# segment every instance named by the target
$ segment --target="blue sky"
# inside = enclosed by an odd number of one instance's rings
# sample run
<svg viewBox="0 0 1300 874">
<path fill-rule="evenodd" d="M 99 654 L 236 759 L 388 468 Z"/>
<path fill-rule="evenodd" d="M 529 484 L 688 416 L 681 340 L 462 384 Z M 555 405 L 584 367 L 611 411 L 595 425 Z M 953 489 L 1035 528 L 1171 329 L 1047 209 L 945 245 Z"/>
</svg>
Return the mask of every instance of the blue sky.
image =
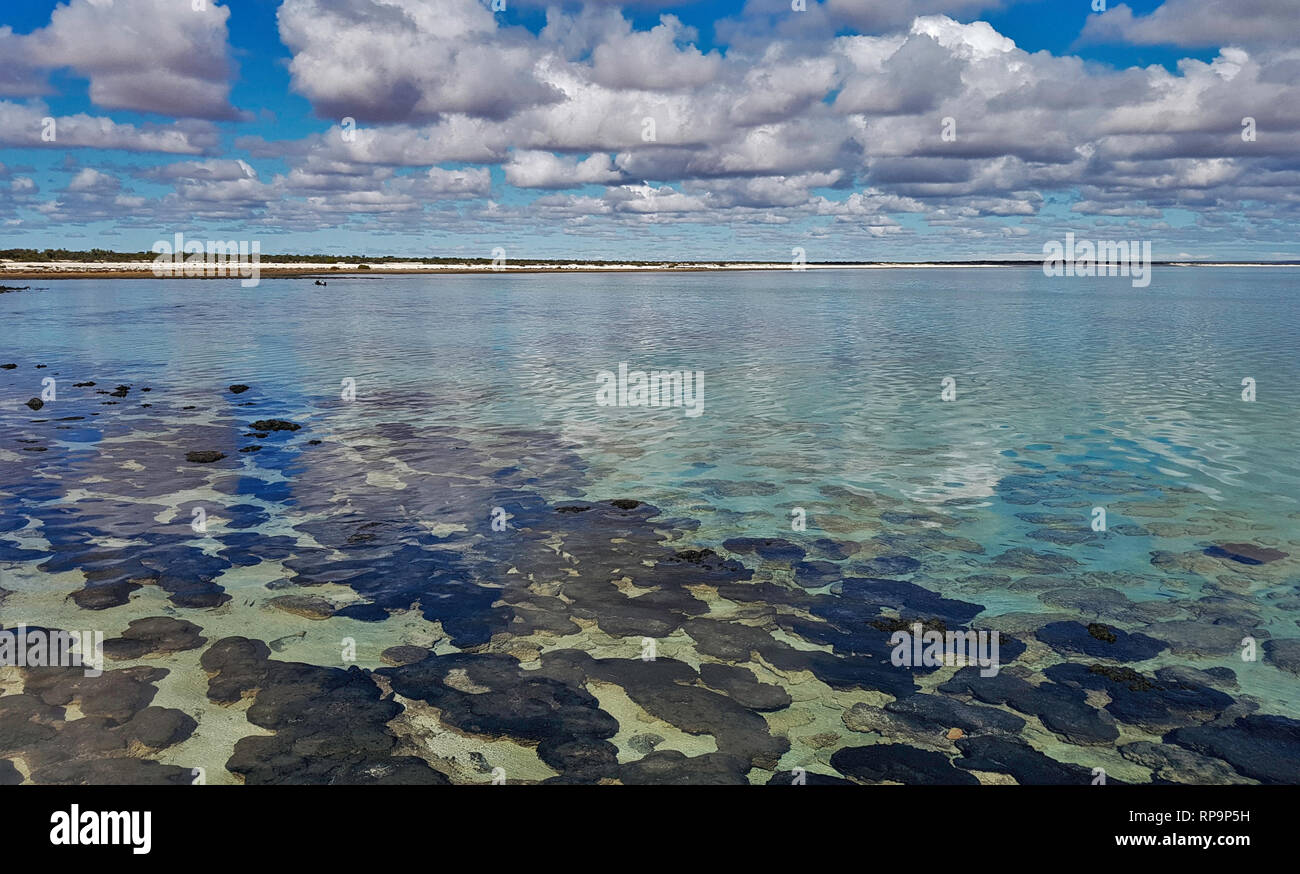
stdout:
<svg viewBox="0 0 1300 874">
<path fill-rule="evenodd" d="M 1286 44 L 1300 23 L 1300 5 L 1288 0 L 1131 0 L 1096 13 L 1090 0 L 812 0 L 799 12 L 786 0 L 553 4 L 508 0 L 504 12 L 478 0 L 32 0 L 0 10 L 0 191 L 0 246 L 141 249 L 178 231 L 197 237 L 261 240 L 263 251 L 486 256 L 499 245 L 513 257 L 789 259 L 796 246 L 816 261 L 1038 256 L 1044 243 L 1072 231 L 1081 239 L 1152 239 L 1156 258 L 1300 258 L 1294 235 L 1300 177 L 1300 51 Z"/>
</svg>

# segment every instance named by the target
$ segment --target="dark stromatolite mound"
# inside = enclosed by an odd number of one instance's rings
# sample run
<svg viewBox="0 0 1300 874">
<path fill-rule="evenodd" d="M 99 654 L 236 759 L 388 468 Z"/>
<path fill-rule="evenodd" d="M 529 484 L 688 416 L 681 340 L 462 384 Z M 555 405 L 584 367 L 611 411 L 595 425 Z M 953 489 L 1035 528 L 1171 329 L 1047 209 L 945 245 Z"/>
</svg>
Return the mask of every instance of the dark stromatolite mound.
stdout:
<svg viewBox="0 0 1300 874">
<path fill-rule="evenodd" d="M 713 663 L 705 663 L 700 666 L 699 673 L 704 684 L 727 695 L 744 707 L 761 712 L 782 710 L 791 704 L 791 697 L 782 686 L 760 683 L 750 669 Z"/>
<path fill-rule="evenodd" d="M 1247 565 L 1260 565 L 1286 558 L 1288 554 L 1279 550 L 1246 543 L 1219 543 L 1205 549 L 1204 554 L 1210 556 L 1220 558 Z"/>
<path fill-rule="evenodd" d="M 196 463 L 212 463 L 220 460 L 226 457 L 224 453 L 214 450 L 200 450 L 187 452 L 185 457 L 187 462 Z"/>
<path fill-rule="evenodd" d="M 843 541 L 825 537 L 821 537 L 811 541 L 810 545 L 827 559 L 834 561 L 842 561 L 861 551 L 861 545 L 852 541 Z"/>
<path fill-rule="evenodd" d="M 392 755 L 398 741 L 386 724 L 403 710 L 395 701 L 383 699 L 379 688 L 367 673 L 354 665 L 347 670 L 269 659 L 270 649 L 260 641 L 237 637 L 219 640 L 200 657 L 203 668 L 216 675 L 209 680 L 209 698 L 219 703 L 232 702 L 249 693 L 254 699 L 246 714 L 250 723 L 275 732 L 272 736 L 248 736 L 237 742 L 226 769 L 243 776 L 246 784 L 338 784 L 446 784 L 448 779 L 417 757 Z"/>
<path fill-rule="evenodd" d="M 1210 725 L 1179 728 L 1166 735 L 1163 740 L 1227 762 L 1240 773 L 1261 782 L 1295 785 L 1300 782 L 1300 721 L 1281 716 L 1252 714 L 1240 717 L 1227 726 Z"/>
<path fill-rule="evenodd" d="M 1113 743 L 1119 735 L 1114 717 L 1087 704 L 1087 697 L 1082 689 L 1051 682 L 1034 685 L 1010 670 L 1002 670 L 997 676 L 983 677 L 975 666 L 961 669 L 949 680 L 939 686 L 939 691 L 949 694 L 969 695 L 984 703 L 1006 705 L 1022 713 L 1037 716 L 1050 731 L 1075 744 L 1088 745 L 1105 745 Z"/>
<path fill-rule="evenodd" d="M 831 758 L 831 765 L 839 772 L 863 782 L 878 783 L 886 781 L 911 785 L 978 785 L 979 781 L 974 776 L 954 768 L 951 760 L 941 753 L 900 744 L 877 744 L 869 746 L 847 747 L 836 751 Z"/>
<path fill-rule="evenodd" d="M 841 581 L 838 594 L 846 600 L 878 607 L 887 607 L 898 611 L 901 618 L 921 620 L 938 617 L 953 626 L 965 624 L 984 610 L 982 605 L 943 597 L 932 591 L 912 583 L 885 579 L 849 577 Z M 828 600 L 814 602 L 818 605 L 828 605 L 835 602 Z M 813 612 L 823 615 L 815 606 Z"/>
<path fill-rule="evenodd" d="M 1027 535 L 1030 539 L 1044 541 L 1059 546 L 1074 546 L 1098 539 L 1098 535 L 1088 527 L 1064 528 L 1041 527 L 1030 531 Z"/>
<path fill-rule="evenodd" d="M 255 432 L 264 432 L 295 431 L 299 430 L 302 426 L 290 421 L 279 419 L 267 419 L 253 422 L 249 427 Z"/>
<path fill-rule="evenodd" d="M 233 384 L 228 387 L 229 391 L 234 394 L 240 394 L 249 390 L 250 386 L 242 384 Z"/>
<path fill-rule="evenodd" d="M 1121 746 L 1118 751 L 1124 758 L 1151 769 L 1153 782 L 1199 785 L 1252 784 L 1256 782 L 1239 774 L 1226 763 L 1175 745 L 1138 741 Z"/>
<path fill-rule="evenodd" d="M 34 411 L 38 411 L 44 406 L 44 402 L 40 398 L 34 397 L 25 402 L 25 405 Z"/>
<path fill-rule="evenodd" d="M 379 621 L 388 618 L 387 610 L 407 610 L 418 601 L 425 619 L 440 622 L 457 647 L 486 643 L 494 632 L 505 629 L 511 616 L 506 608 L 493 608 L 491 604 L 500 599 L 502 589 L 479 585 L 464 563 L 460 553 L 408 544 L 392 549 L 387 546 L 387 535 L 376 528 L 359 529 L 354 543 L 344 542 L 344 552 L 357 557 L 338 561 L 325 554 L 307 556 L 285 562 L 286 566 L 298 572 L 290 581 L 299 587 L 334 581 L 348 586 L 369 602 L 352 604 L 337 610 L 336 615 Z M 313 528 L 328 537 L 324 525 Z"/>
<path fill-rule="evenodd" d="M 106 639 L 102 645 L 105 657 L 117 660 L 135 659 L 152 654 L 164 654 L 195 649 L 206 643 L 206 638 L 200 635 L 200 627 L 190 622 L 170 617 L 151 617 L 131 621 L 121 637 Z"/>
<path fill-rule="evenodd" d="M 947 696 L 928 694 L 916 694 L 887 703 L 884 709 L 889 712 L 912 718 L 936 730 L 943 729 L 959 728 L 969 735 L 993 734 L 1004 735 L 1018 735 L 1025 725 L 1025 720 L 1009 712 L 995 708 L 968 704 Z"/>
<path fill-rule="evenodd" d="M 571 738 L 550 738 L 540 741 L 537 747 L 537 754 L 540 760 L 560 773 L 560 778 L 568 782 L 584 782 L 593 783 L 606 778 L 618 770 L 617 748 L 607 740 L 589 737 Z"/>
<path fill-rule="evenodd" d="M 735 669 L 707 670 L 703 676 L 684 663 L 669 659 L 596 659 L 578 650 L 560 650 L 542 654 L 540 669 L 522 672 L 512 660 L 494 656 L 486 665 L 483 657 L 436 657 L 406 668 L 381 670 L 382 674 L 393 676 L 393 690 L 406 695 L 396 674 L 418 671 L 446 672 L 444 680 L 433 680 L 434 693 L 421 696 L 447 714 L 446 699 L 451 698 L 451 723 L 462 730 L 545 740 L 545 749 L 581 751 L 579 774 L 583 778 L 618 777 L 618 769 L 594 770 L 594 763 L 607 761 L 608 749 L 598 742 L 612 736 L 618 725 L 599 709 L 584 687 L 591 680 L 617 685 L 645 711 L 689 734 L 712 735 L 723 758 L 712 762 L 715 767 L 729 766 L 737 782 L 753 767 L 773 767 L 790 745 L 782 738 L 772 736 L 765 720 L 739 699 L 771 708 L 782 704 L 776 692 L 753 681 L 752 673 Z M 491 699 L 529 700 L 540 695 L 555 701 L 544 708 L 555 715 L 537 723 Z M 457 678 L 457 685 L 472 682 L 479 694 L 437 688 L 450 685 L 447 678 Z M 704 688 L 705 676 L 739 694 L 735 697 Z M 582 743 L 565 747 L 565 738 Z M 446 664 L 464 665 L 448 672 Z M 486 694 L 485 689 L 504 694 Z"/>
<path fill-rule="evenodd" d="M 685 663 L 663 658 L 647 662 L 637 659 L 595 659 L 576 650 L 562 650 L 542 655 L 543 671 L 572 680 L 589 677 L 618 685 L 644 710 L 690 734 L 709 734 L 714 736 L 719 752 L 744 761 L 754 767 L 772 768 L 790 745 L 786 739 L 772 736 L 766 721 L 749 707 L 729 695 L 720 694 L 697 684 L 702 676 Z M 746 685 L 738 672 L 711 671 L 710 675 L 718 683 L 724 675 L 751 697 L 761 698 L 766 705 L 775 707 L 779 703 L 754 685 Z"/>
<path fill-rule="evenodd" d="M 163 669 L 142 666 L 117 670 L 106 670 L 100 677 L 87 677 L 81 667 L 24 669 L 24 692 L 37 697 L 49 705 L 62 706 L 76 702 L 83 715 L 104 717 L 114 722 L 125 721 L 138 711 L 149 705 L 157 691 L 154 684 L 168 673 Z"/>
<path fill-rule="evenodd" d="M 841 568 L 833 562 L 822 560 L 799 561 L 793 566 L 796 582 L 801 586 L 808 589 L 817 589 L 833 584 L 841 578 L 842 572 Z"/>
<path fill-rule="evenodd" d="M 1025 547 L 1017 547 L 1007 550 L 993 559 L 992 564 L 996 567 L 1017 570 L 1027 573 L 1040 574 L 1052 574 L 1070 570 L 1078 566 L 1078 561 L 1069 556 L 1052 553 L 1039 552 Z"/>
<path fill-rule="evenodd" d="M 275 597 L 267 601 L 268 605 L 279 610 L 313 620 L 322 620 L 334 615 L 336 611 L 335 606 L 327 600 L 318 596 L 289 594 Z"/>
<path fill-rule="evenodd" d="M 1020 785 L 1089 785 L 1093 779 L 1092 770 L 1073 764 L 1060 762 L 1047 756 L 1023 741 L 991 736 L 960 738 L 955 743 L 964 755 L 954 761 L 956 766 L 967 770 L 986 771 L 1010 774 Z M 1119 781 L 1108 779 L 1111 784 Z"/>
<path fill-rule="evenodd" d="M 408 645 L 399 645 L 385 648 L 381 654 L 381 660 L 389 665 L 400 666 L 419 662 L 430 655 L 430 651 L 423 647 Z"/>
<path fill-rule="evenodd" d="M 430 656 L 416 663 L 380 669 L 375 673 L 388 679 L 394 691 L 406 698 L 424 701 L 438 709 L 443 722 L 459 731 L 491 737 L 507 737 L 539 743 L 538 753 L 548 764 L 565 774 L 572 767 L 575 777 L 590 779 L 615 775 L 617 765 L 615 751 L 604 743 L 618 731 L 618 721 L 600 709 L 597 699 L 576 683 L 564 682 L 542 670 L 524 671 L 511 656 L 485 653 Z"/>
<path fill-rule="evenodd" d="M 739 623 L 702 618 L 690 621 L 683 628 L 694 640 L 699 651 L 726 661 L 747 662 L 756 654 L 779 671 L 810 671 L 819 679 L 836 689 L 876 689 L 897 696 L 907 695 L 917 690 L 910 668 L 892 666 L 887 656 L 842 656 L 817 650 L 799 650 L 775 638 L 765 629 Z"/>
<path fill-rule="evenodd" d="M 1076 585 L 1072 587 L 1051 588 L 1038 594 L 1039 600 L 1048 605 L 1077 611 L 1088 615 L 1124 622 L 1150 622 L 1173 617 L 1181 612 L 1176 605 L 1165 601 L 1134 602 L 1119 590 L 1102 587 L 1080 587 Z"/>
<path fill-rule="evenodd" d="M 151 705 L 157 683 L 168 671 L 146 667 L 104 671 L 100 676 L 87 676 L 81 667 L 21 667 L 22 692 L 0 697 L 0 756 L 22 759 L 32 782 L 40 784 L 127 783 L 189 783 L 189 770 L 152 761 L 144 757 L 188 739 L 196 727 L 195 720 L 181 711 Z M 75 707 L 81 716 L 69 719 L 68 707 Z"/>
<path fill-rule="evenodd" d="M 723 557 L 710 549 L 687 549 L 678 551 L 661 559 L 658 563 L 658 569 L 665 572 L 691 578 L 703 582 L 737 581 L 751 578 L 753 573 L 737 560 Z M 680 568 L 683 564 L 692 566 L 688 569 Z"/>
<path fill-rule="evenodd" d="M 1155 676 L 1164 683 L 1221 688 L 1237 688 L 1239 684 L 1235 673 L 1231 668 L 1216 666 L 1203 670 L 1183 665 L 1161 667 L 1155 671 Z"/>
<path fill-rule="evenodd" d="M 157 572 L 156 584 L 169 594 L 169 598 L 175 606 L 202 608 L 218 606 L 231 598 L 213 579 L 223 571 L 231 567 L 231 563 L 222 557 L 208 555 L 198 548 L 186 545 L 161 545 L 146 551 L 140 555 L 140 562 Z"/>
<path fill-rule="evenodd" d="M 691 757 L 675 750 L 655 751 L 636 761 L 625 764 L 620 769 L 618 775 L 621 782 L 628 785 L 749 785 L 745 775 L 745 763 L 735 757 L 720 753 L 712 753 Z"/>
<path fill-rule="evenodd" d="M 146 584 L 157 585 L 169 593 L 172 603 L 178 606 L 197 607 L 216 606 L 230 599 L 212 579 L 232 564 L 225 558 L 207 555 L 197 547 L 179 544 L 187 535 L 159 533 L 156 523 L 146 523 L 137 538 L 153 545 L 104 549 L 71 534 L 97 532 L 97 527 L 80 524 L 87 514 L 83 511 L 70 517 L 71 523 L 66 525 L 58 517 L 48 516 L 42 532 L 54 545 L 51 556 L 38 567 L 50 573 L 76 569 L 82 571 L 87 587 L 72 594 L 72 600 L 84 609 L 99 610 L 126 604 L 131 592 Z"/>
<path fill-rule="evenodd" d="M 1073 663 L 1062 663 L 1048 668 L 1044 673 L 1054 682 L 1083 689 L 1104 691 L 1110 699 L 1104 708 L 1121 722 L 1139 726 L 1153 733 L 1163 733 L 1175 727 L 1199 724 L 1215 720 L 1234 703 L 1231 697 L 1215 689 L 1145 676 L 1128 668 L 1096 664 L 1089 666 Z"/>
<path fill-rule="evenodd" d="M 789 541 L 776 538 L 762 538 L 738 537 L 725 540 L 722 546 L 733 553 L 744 554 L 753 554 L 765 560 L 771 561 L 793 563 L 804 559 L 806 553 L 803 547 Z"/>
<path fill-rule="evenodd" d="M 92 758 L 60 762 L 43 767 L 32 774 L 33 783 L 51 785 L 167 785 L 187 786 L 193 784 L 194 774 L 193 769 L 160 763 L 153 760 L 129 758 Z"/>
<path fill-rule="evenodd" d="M 1269 638 L 1269 633 L 1265 628 L 1253 626 L 1239 619 L 1223 618 L 1215 620 L 1196 619 L 1192 620 L 1176 620 L 1154 623 L 1144 629 L 1145 633 L 1167 645 L 1172 653 L 1201 656 L 1218 656 L 1234 654 L 1240 651 L 1244 637 Z"/>
<path fill-rule="evenodd" d="M 1164 642 L 1140 633 L 1129 633 L 1097 623 L 1085 626 L 1079 622 L 1067 622 L 1050 623 L 1038 629 L 1034 635 L 1042 642 L 1064 654 L 1080 654 L 1123 662 L 1143 661 L 1154 656 L 1166 648 Z"/>
<path fill-rule="evenodd" d="M 915 559 L 905 555 L 884 555 L 868 560 L 861 566 L 860 571 L 871 577 L 888 577 L 913 573 L 921 567 L 921 563 Z"/>
<path fill-rule="evenodd" d="M 1266 660 L 1283 670 L 1300 675 L 1300 639 L 1275 639 L 1263 642 L 1263 646 L 1266 656 Z"/>
</svg>

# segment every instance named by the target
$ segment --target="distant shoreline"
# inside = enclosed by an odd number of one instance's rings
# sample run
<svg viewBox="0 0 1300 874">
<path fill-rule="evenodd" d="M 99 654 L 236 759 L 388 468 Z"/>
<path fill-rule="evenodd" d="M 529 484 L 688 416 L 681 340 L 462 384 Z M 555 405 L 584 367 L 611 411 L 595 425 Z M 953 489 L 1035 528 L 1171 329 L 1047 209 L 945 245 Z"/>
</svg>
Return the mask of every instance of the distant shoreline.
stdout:
<svg viewBox="0 0 1300 874">
<path fill-rule="evenodd" d="M 258 268 L 262 279 L 307 277 L 325 279 L 331 276 L 533 273 L 663 273 L 729 271 L 789 271 L 797 269 L 789 262 L 575 262 L 529 261 L 499 266 L 471 262 L 440 264 L 420 262 L 379 262 L 363 268 L 363 262 L 339 262 L 311 264 L 298 261 L 287 263 L 270 259 L 259 261 Z M 26 262 L 0 262 L 0 280 L 65 279 L 171 279 L 234 278 L 230 276 L 156 276 L 151 262 L 30 261 Z M 806 270 L 1025 268 L 1041 268 L 1042 261 L 966 261 L 962 262 L 840 262 L 808 263 L 800 267 Z M 1197 267 L 1300 268 L 1300 262 L 1217 262 L 1165 261 L 1152 263 L 1152 267 Z"/>
</svg>

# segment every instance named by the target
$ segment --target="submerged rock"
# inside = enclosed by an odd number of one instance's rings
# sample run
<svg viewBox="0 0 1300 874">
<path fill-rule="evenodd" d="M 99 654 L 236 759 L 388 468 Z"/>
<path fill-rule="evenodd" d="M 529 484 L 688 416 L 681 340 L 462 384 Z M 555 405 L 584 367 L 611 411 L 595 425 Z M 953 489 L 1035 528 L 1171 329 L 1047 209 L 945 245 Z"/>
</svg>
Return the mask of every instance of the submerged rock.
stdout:
<svg viewBox="0 0 1300 874">
<path fill-rule="evenodd" d="M 1121 722 L 1140 726 L 1154 733 L 1163 733 L 1175 727 L 1213 721 L 1233 705 L 1233 699 L 1225 693 L 1208 687 L 1170 682 L 1143 675 L 1128 668 L 1096 664 L 1087 667 L 1073 663 L 1062 663 L 1048 668 L 1044 673 L 1055 682 L 1084 689 L 1104 691 L 1110 700 L 1104 708 Z"/>
<path fill-rule="evenodd" d="M 911 785 L 978 785 L 979 781 L 973 776 L 955 768 L 948 756 L 936 751 L 926 750 L 901 744 L 878 744 L 869 746 L 849 747 L 838 750 L 831 757 L 831 765 L 841 773 L 865 782 L 878 783 L 886 781 Z"/>
<path fill-rule="evenodd" d="M 699 670 L 700 676 L 705 685 L 724 693 L 743 706 L 759 712 L 782 710 L 791 704 L 791 697 L 782 686 L 760 683 L 750 669 L 713 663 L 703 663 Z"/>
<path fill-rule="evenodd" d="M 871 577 L 884 577 L 909 574 L 921 568 L 921 563 L 915 559 L 905 555 L 887 555 L 877 557 L 865 562 L 862 568 L 863 572 Z"/>
<path fill-rule="evenodd" d="M 1263 642 L 1263 647 L 1268 661 L 1283 670 L 1300 675 L 1300 639 L 1274 639 Z"/>
<path fill-rule="evenodd" d="M 186 461 L 193 463 L 211 463 L 222 459 L 226 457 L 224 453 L 213 450 L 202 450 L 187 452 Z"/>
<path fill-rule="evenodd" d="M 1188 749 L 1172 745 L 1139 741 L 1119 747 L 1118 751 L 1124 758 L 1151 769 L 1153 778 L 1157 782 L 1203 785 L 1250 784 L 1256 782 L 1239 774 L 1223 761 L 1198 754 Z"/>
<path fill-rule="evenodd" d="M 1132 634 L 1097 623 L 1085 626 L 1076 621 L 1050 623 L 1038 629 L 1035 633 L 1037 639 L 1059 652 L 1067 654 L 1081 654 L 1121 661 L 1143 661 L 1152 657 L 1167 647 L 1163 642 L 1138 632 Z"/>
<path fill-rule="evenodd" d="M 997 567 L 1012 569 L 1034 574 L 1052 574 L 1072 569 L 1079 564 L 1076 560 L 1068 556 L 1051 553 L 1039 552 L 1023 547 L 1017 547 L 1005 551 L 994 558 L 992 564 Z"/>
<path fill-rule="evenodd" d="M 1204 656 L 1226 655 L 1239 652 L 1244 637 L 1268 638 L 1270 634 L 1264 629 L 1250 627 L 1242 623 L 1230 620 L 1174 620 L 1151 624 L 1144 629 L 1151 636 L 1163 642 L 1173 653 Z"/>
<path fill-rule="evenodd" d="M 136 659 L 151 654 L 165 654 L 195 649 L 206 643 L 206 638 L 200 635 L 200 627 L 188 621 L 169 617 L 151 617 L 131 621 L 120 637 L 105 640 L 103 644 L 104 656 L 115 660 Z"/>
<path fill-rule="evenodd" d="M 952 694 L 968 694 L 985 703 L 1007 705 L 1020 712 L 1036 716 L 1049 730 L 1073 743 L 1085 745 L 1108 745 L 1118 738 L 1119 732 L 1112 715 L 1097 710 L 1087 703 L 1087 697 L 1083 689 L 1051 682 L 1035 685 L 1005 669 L 996 676 L 982 678 L 977 667 L 967 667 L 958 671 L 953 678 L 938 687 L 941 692 Z"/>
<path fill-rule="evenodd" d="M 291 594 L 271 598 L 267 603 L 271 606 L 282 611 L 314 620 L 323 620 L 334 615 L 336 609 L 334 605 L 322 597 L 311 595 L 297 595 Z"/>
<path fill-rule="evenodd" d="M 677 750 L 656 750 L 639 760 L 623 765 L 618 772 L 619 781 L 629 785 L 748 785 L 746 774 L 748 770 L 747 762 L 718 752 L 694 757 L 689 757 Z"/>
<path fill-rule="evenodd" d="M 1278 550 L 1246 543 L 1219 543 L 1205 549 L 1204 553 L 1209 556 L 1221 558 L 1248 565 L 1259 565 L 1268 563 L 1288 557 L 1288 553 Z"/>
<path fill-rule="evenodd" d="M 394 754 L 398 740 L 387 724 L 403 710 L 402 706 L 384 695 L 369 675 L 354 665 L 347 670 L 269 659 L 270 649 L 261 642 L 233 636 L 216 642 L 201 656 L 201 664 L 210 674 L 208 697 L 219 703 L 233 702 L 248 694 L 254 699 L 245 714 L 250 723 L 275 733 L 244 737 L 236 743 L 226 769 L 243 776 L 246 784 L 447 784 L 448 778 L 417 757 Z"/>
<path fill-rule="evenodd" d="M 765 560 L 791 563 L 801 561 L 806 555 L 805 550 L 797 544 L 777 538 L 760 538 L 738 537 L 725 540 L 722 546 L 731 552 L 741 554 L 754 554 Z"/>
<path fill-rule="evenodd" d="M 285 420 L 279 419 L 267 419 L 253 422 L 249 427 L 255 432 L 292 431 L 296 431 L 300 429 L 301 425 Z"/>
<path fill-rule="evenodd" d="M 1164 737 L 1166 741 L 1227 762 L 1240 773 L 1264 783 L 1300 784 L 1300 721 L 1277 715 L 1248 715 L 1237 718 L 1232 724 L 1225 726 L 1199 725 L 1176 729 Z"/>
<path fill-rule="evenodd" d="M 968 770 L 988 771 L 1009 774 L 1021 785 L 1089 785 L 1093 779 L 1091 770 L 1080 766 L 1055 760 L 1022 741 L 999 737 L 986 736 L 957 739 L 956 744 L 964 755 L 954 762 L 957 767 Z"/>
<path fill-rule="evenodd" d="M 380 657 L 382 661 L 389 665 L 398 666 L 416 663 L 430 656 L 430 650 L 423 647 L 408 645 L 398 645 L 389 647 L 382 651 Z"/>
<path fill-rule="evenodd" d="M 921 720 L 935 727 L 954 727 L 970 734 L 995 734 L 1018 735 L 1025 725 L 1025 720 L 1004 710 L 965 703 L 947 696 L 927 694 L 918 694 L 898 699 L 885 705 L 886 711 L 906 715 Z"/>
</svg>

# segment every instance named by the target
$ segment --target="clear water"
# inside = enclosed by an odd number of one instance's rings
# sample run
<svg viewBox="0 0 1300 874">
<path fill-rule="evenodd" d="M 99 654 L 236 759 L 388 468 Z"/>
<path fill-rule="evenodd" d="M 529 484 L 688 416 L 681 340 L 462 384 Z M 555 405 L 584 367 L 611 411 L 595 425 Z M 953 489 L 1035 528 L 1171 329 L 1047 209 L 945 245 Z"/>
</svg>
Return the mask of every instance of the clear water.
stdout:
<svg viewBox="0 0 1300 874">
<path fill-rule="evenodd" d="M 1 536 L 30 551 L 46 549 L 38 507 L 71 506 L 86 496 L 142 501 L 175 513 L 203 503 L 219 528 L 225 505 L 252 502 L 266 513 L 250 530 L 305 539 L 299 525 L 354 503 L 430 527 L 487 524 L 491 490 L 464 504 L 421 481 L 420 463 L 366 450 L 378 435 L 449 474 L 448 461 L 415 451 L 424 434 L 452 435 L 522 490 L 551 503 L 631 497 L 660 508 L 673 547 L 721 548 L 733 536 L 805 540 L 822 535 L 863 545 L 843 574 L 890 576 L 854 568 L 875 555 L 907 555 L 922 565 L 905 578 L 944 596 L 982 604 L 981 622 L 1005 614 L 1066 614 L 1135 631 L 1164 620 L 1227 624 L 1265 639 L 1300 638 L 1300 468 L 1294 435 L 1300 412 L 1300 309 L 1294 270 L 1165 268 L 1142 290 L 1123 279 L 1049 279 L 1036 269 L 958 269 L 590 275 L 333 277 L 325 290 L 304 279 L 266 279 L 254 290 L 226 281 L 64 281 L 0 298 L 0 360 L 21 366 L 0 372 L 0 489 L 7 514 L 26 525 Z M 245 591 L 252 613 L 223 618 L 234 606 L 180 609 L 145 594 L 105 610 L 77 611 L 64 600 L 78 577 L 45 575 L 36 559 L 9 555 L 3 621 L 115 628 L 163 609 L 207 627 L 226 624 L 260 640 L 309 632 L 274 658 L 333 665 L 341 630 L 381 645 L 440 638 L 417 620 L 307 622 L 261 605 L 285 570 L 260 556 L 215 580 L 228 592 Z M 704 414 L 597 405 L 597 372 L 629 368 L 702 371 Z M 1297 676 L 1266 658 L 1243 662 L 1237 647 L 1191 645 L 1135 666 L 1229 666 L 1260 711 L 1300 717 Z M 238 454 L 246 416 L 288 418 L 325 443 L 316 456 L 275 434 L 262 452 Z M 145 463 L 148 485 L 119 483 L 108 468 L 163 445 L 177 480 Z M 1134 603 L 1166 601 L 1172 611 L 1126 615 L 1090 608 L 1086 592 L 1118 591 Z M 1248 543 L 1287 554 L 1262 565 L 1207 556 L 1220 543 Z M 997 557 L 1016 548 L 1068 557 L 1070 566 L 1047 571 Z M 776 717 L 767 720 L 793 744 L 780 765 L 826 760 Z M 756 579 L 796 588 L 790 567 L 749 557 Z M 1034 742 L 1061 760 L 1087 763 L 1087 752 L 1044 734 Z M 60 398 L 34 414 L 22 405 L 54 373 Z M 195 475 L 183 452 L 212 448 L 229 457 Z M 228 486 L 242 475 L 288 486 L 279 494 Z M 201 676 L 169 706 L 204 708 Z M 93 536 L 131 540 L 138 517 L 115 534 L 110 511 Z M 1022 661 L 1037 668 L 1063 656 L 1035 643 Z M 134 388 L 117 406 L 92 393 L 122 382 Z M 677 633 L 676 657 L 697 665 L 690 638 Z M 824 713 L 844 744 L 864 741 Z M 848 701 L 823 695 L 820 705 L 835 717 Z M 1107 532 L 1089 528 L 1095 507 L 1106 509 Z M 807 514 L 807 532 L 791 530 L 794 508 Z M 49 425 L 62 414 L 84 416 L 57 431 Z M 356 380 L 356 401 L 339 399 L 347 379 Z M 1255 380 L 1256 400 L 1242 400 L 1244 378 Z M 41 441 L 47 452 L 24 452 L 21 439 Z M 945 377 L 955 381 L 955 400 L 940 397 Z M 254 387 L 241 397 L 225 390 L 235 382 Z M 1065 607 L 1059 591 L 1086 593 Z M 442 639 L 440 651 L 473 648 Z M 410 425 L 385 437 L 378 425 Z"/>
</svg>

